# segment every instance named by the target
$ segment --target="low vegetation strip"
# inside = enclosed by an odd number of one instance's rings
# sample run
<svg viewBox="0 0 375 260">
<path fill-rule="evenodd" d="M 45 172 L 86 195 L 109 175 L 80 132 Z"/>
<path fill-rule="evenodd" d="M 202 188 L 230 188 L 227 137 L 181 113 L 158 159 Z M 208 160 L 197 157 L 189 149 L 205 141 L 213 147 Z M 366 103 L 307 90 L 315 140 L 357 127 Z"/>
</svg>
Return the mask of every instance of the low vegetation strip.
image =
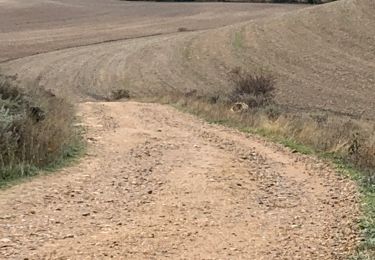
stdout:
<svg viewBox="0 0 375 260">
<path fill-rule="evenodd" d="M 5 184 L 12 180 L 33 175 L 37 173 L 39 169 L 53 166 L 74 155 L 78 152 L 80 144 L 79 145 L 78 129 L 74 127 L 75 115 L 73 106 L 61 98 L 59 98 L 37 86 L 30 87 L 28 91 L 21 90 L 15 83 L 15 78 L 10 77 L 0 76 L 0 186 Z"/>
</svg>

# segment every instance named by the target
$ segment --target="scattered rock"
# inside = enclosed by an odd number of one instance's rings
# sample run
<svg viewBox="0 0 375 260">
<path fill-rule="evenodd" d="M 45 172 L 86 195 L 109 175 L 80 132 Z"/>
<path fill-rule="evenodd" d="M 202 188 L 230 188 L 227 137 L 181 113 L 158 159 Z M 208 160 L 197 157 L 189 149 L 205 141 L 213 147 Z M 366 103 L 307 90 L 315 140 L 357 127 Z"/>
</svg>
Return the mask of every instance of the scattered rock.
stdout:
<svg viewBox="0 0 375 260">
<path fill-rule="evenodd" d="M 0 243 L 10 243 L 11 241 L 11 239 L 7 238 L 2 238 L 1 240 L 0 238 Z"/>
<path fill-rule="evenodd" d="M 62 238 L 65 239 L 73 238 L 76 237 L 72 234 L 69 234 L 67 235 L 66 235 Z"/>
</svg>

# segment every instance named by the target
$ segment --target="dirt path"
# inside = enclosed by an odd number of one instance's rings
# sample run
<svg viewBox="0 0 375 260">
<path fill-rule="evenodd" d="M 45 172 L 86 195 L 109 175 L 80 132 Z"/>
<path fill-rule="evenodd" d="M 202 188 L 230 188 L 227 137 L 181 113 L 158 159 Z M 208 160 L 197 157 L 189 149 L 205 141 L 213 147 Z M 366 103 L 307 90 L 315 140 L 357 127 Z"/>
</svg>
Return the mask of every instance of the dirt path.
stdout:
<svg viewBox="0 0 375 260">
<path fill-rule="evenodd" d="M 339 177 L 324 164 L 307 157 L 292 153 L 280 147 L 223 127 L 211 125 L 163 105 L 128 102 L 124 103 L 85 103 L 79 106 L 87 128 L 87 137 L 90 143 L 86 157 L 77 165 L 48 176 L 43 176 L 0 192 L 0 250 L 2 259 L 101 259 L 113 257 L 120 259 L 345 259 L 356 243 L 356 222 L 358 215 L 358 202 L 354 183 Z"/>
</svg>

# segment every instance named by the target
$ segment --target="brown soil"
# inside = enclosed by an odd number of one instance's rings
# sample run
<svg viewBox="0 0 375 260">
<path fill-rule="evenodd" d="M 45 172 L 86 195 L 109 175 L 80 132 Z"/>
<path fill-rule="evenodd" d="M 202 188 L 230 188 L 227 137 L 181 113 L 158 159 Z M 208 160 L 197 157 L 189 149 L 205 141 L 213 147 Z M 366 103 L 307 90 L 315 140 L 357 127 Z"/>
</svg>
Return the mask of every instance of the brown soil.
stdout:
<svg viewBox="0 0 375 260">
<path fill-rule="evenodd" d="M 89 144 L 87 155 L 77 165 L 47 176 L 42 176 L 0 192 L 0 247 L 2 259 L 103 259 L 111 257 L 121 259 L 346 259 L 357 243 L 358 200 L 354 183 L 338 176 L 326 165 L 314 159 L 293 153 L 283 148 L 223 127 L 210 125 L 165 105 L 129 103 L 82 103 L 80 107 Z"/>
</svg>

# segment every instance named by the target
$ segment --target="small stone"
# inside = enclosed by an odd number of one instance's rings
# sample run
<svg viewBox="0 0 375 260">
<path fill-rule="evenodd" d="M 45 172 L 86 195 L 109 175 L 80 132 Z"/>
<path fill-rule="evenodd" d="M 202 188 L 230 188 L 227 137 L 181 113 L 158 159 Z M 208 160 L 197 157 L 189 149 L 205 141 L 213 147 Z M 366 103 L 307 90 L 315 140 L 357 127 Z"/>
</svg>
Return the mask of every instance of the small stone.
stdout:
<svg viewBox="0 0 375 260">
<path fill-rule="evenodd" d="M 87 140 L 91 142 L 93 142 L 97 141 L 97 139 L 93 137 L 88 137 Z"/>
<path fill-rule="evenodd" d="M 82 216 L 89 216 L 91 214 L 88 212 L 84 213 L 83 212 Z"/>
<path fill-rule="evenodd" d="M 2 238 L 1 240 L 0 238 L 0 242 L 3 243 L 10 243 L 11 241 L 11 239 L 7 238 Z"/>
<path fill-rule="evenodd" d="M 7 219 L 10 219 L 15 217 L 10 215 L 6 215 L 1 217 L 0 218 L 1 219 L 5 219 L 3 220 Z"/>
</svg>

